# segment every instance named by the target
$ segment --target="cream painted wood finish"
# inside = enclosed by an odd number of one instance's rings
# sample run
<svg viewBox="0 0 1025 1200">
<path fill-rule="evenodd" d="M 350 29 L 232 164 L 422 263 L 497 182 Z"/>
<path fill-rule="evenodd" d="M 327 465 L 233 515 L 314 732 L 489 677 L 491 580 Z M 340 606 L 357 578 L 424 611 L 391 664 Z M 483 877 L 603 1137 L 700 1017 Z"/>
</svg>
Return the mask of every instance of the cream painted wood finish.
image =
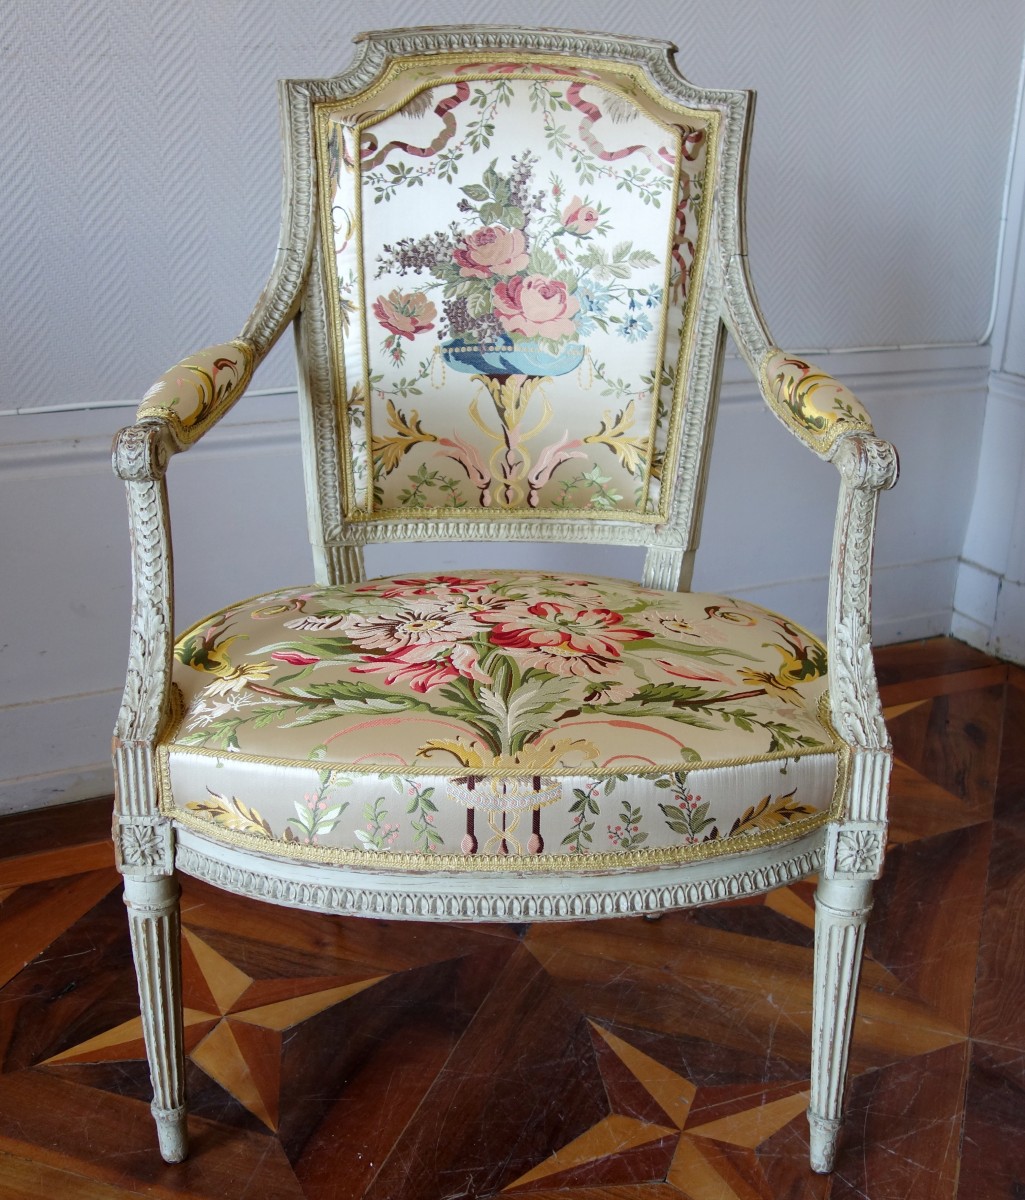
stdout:
<svg viewBox="0 0 1025 1200">
<path fill-rule="evenodd" d="M 430 874 L 318 866 L 242 851 L 191 830 L 179 830 L 160 812 L 154 750 L 172 717 L 173 575 L 165 472 L 171 456 L 190 447 L 214 420 L 191 430 L 167 413 L 151 408 L 114 440 L 113 466 L 127 488 L 133 553 L 133 610 L 128 678 L 115 732 L 117 807 L 115 838 L 131 919 L 161 1152 L 171 1162 L 187 1155 L 183 1053 L 180 1030 L 181 984 L 176 868 L 243 895 L 324 911 L 428 920 L 555 919 L 640 914 L 759 892 L 819 871 L 810 1118 L 812 1167 L 831 1170 L 839 1127 L 864 923 L 884 855 L 890 750 L 877 692 L 870 646 L 870 575 L 877 497 L 897 479 L 896 453 L 861 420 L 838 425 L 832 438 L 820 439 L 788 419 L 763 367 L 776 351 L 750 286 L 743 229 L 744 165 L 753 94 L 692 88 L 676 71 L 670 44 L 633 38 L 495 27 L 403 30 L 366 35 L 349 70 L 333 79 L 285 82 L 281 88 L 286 167 L 282 228 L 277 260 L 261 300 L 234 343 L 258 364 L 291 322 L 296 322 L 311 535 L 321 583 L 361 580 L 366 541 L 525 539 L 646 546 L 643 583 L 655 589 L 687 589 L 696 550 L 725 333 L 730 331 L 771 407 L 814 452 L 838 467 L 840 482 L 828 608 L 829 698 L 834 727 L 851 750 L 847 790 L 840 818 L 801 839 L 672 867 L 565 873 Z M 318 100 L 339 100 L 363 90 L 396 56 L 496 50 L 631 65 L 667 100 L 719 115 L 717 175 L 699 306 L 672 509 L 665 522 L 398 519 L 351 526 L 340 517 L 336 401 L 331 391 L 325 306 L 320 288 L 313 106 Z M 249 370 L 217 400 L 215 417 L 221 417 L 243 393 Z"/>
</svg>

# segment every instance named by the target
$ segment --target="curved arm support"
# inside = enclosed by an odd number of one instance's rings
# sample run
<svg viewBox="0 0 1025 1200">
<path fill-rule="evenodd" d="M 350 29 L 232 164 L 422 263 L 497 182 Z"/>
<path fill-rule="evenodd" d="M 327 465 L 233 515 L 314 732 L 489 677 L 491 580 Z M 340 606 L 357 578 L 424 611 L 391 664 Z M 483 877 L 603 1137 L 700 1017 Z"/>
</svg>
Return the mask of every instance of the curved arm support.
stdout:
<svg viewBox="0 0 1025 1200">
<path fill-rule="evenodd" d="M 840 735 L 857 749 L 888 751 L 889 741 L 882 715 L 871 651 L 871 571 L 875 523 L 879 492 L 894 485 L 899 470 L 896 452 L 890 443 L 865 433 L 848 433 L 835 443 L 830 456 L 840 473 L 841 484 L 832 555 L 827 633 L 831 709 Z"/>
<path fill-rule="evenodd" d="M 114 730 L 114 772 L 119 817 L 153 817 L 157 811 L 157 794 L 152 747 L 170 713 L 170 666 L 174 637 L 174 610 L 167 497 L 164 473 L 175 447 L 166 426 L 154 424 L 128 426 L 114 438 L 114 472 L 125 480 L 132 547 L 132 624 L 125 689 Z M 118 836 L 119 862 L 125 863 L 132 858 Z M 150 865 L 151 847 L 142 846 L 146 864 Z"/>
<path fill-rule="evenodd" d="M 168 712 L 173 625 L 172 559 L 165 472 L 170 450 L 163 426 L 155 425 L 135 425 L 120 431 L 113 444 L 114 471 L 126 482 L 132 555 L 132 614 L 128 673 L 122 703 L 115 727 L 115 743 L 153 743 Z"/>
<path fill-rule="evenodd" d="M 173 858 L 170 839 L 159 816 L 153 748 L 172 707 L 171 670 L 173 647 L 173 567 L 165 472 L 170 455 L 190 447 L 226 414 L 243 394 L 257 366 L 298 311 L 310 263 L 316 212 L 315 170 L 311 151 L 312 99 L 302 84 L 285 86 L 282 95 L 286 170 L 281 233 L 270 278 L 239 338 L 207 348 L 181 361 L 157 381 L 144 397 L 134 425 L 121 430 L 113 442 L 113 469 L 127 487 L 132 553 L 133 597 L 128 674 L 114 733 L 119 822 L 119 862 L 123 870 L 171 871 Z"/>
<path fill-rule="evenodd" d="M 758 379 L 763 397 L 783 424 L 815 453 L 838 467 L 841 483 L 831 562 L 827 636 L 830 706 L 838 732 L 853 749 L 847 821 L 873 825 L 872 837 L 880 837 L 874 826 L 885 821 L 886 784 L 889 772 L 890 745 L 882 714 L 871 651 L 871 569 L 878 493 L 895 484 L 899 465 L 893 446 L 874 435 L 870 414 L 847 388 L 800 358 L 786 354 L 774 346 L 753 290 L 746 254 L 730 254 L 723 264 L 724 319 L 741 353 Z"/>
<path fill-rule="evenodd" d="M 786 353 L 773 344 L 753 289 L 746 255 L 734 254 L 724 266 L 724 320 L 738 348 L 758 380 L 762 396 L 773 412 L 791 432 L 822 458 L 832 459 L 834 450 L 843 435 L 853 432 L 874 433 L 869 412 L 851 391 L 828 374 L 800 357 Z"/>
<path fill-rule="evenodd" d="M 112 459 L 113 472 L 124 481 L 127 495 L 132 556 L 132 610 L 128 671 L 113 740 L 119 824 L 132 817 L 153 817 L 159 810 L 153 758 L 153 745 L 170 714 L 173 637 L 173 570 L 169 513 L 165 476 L 170 456 L 190 446 L 222 417 L 243 393 L 258 359 L 253 345 L 243 338 L 192 355 L 164 374 L 147 393 L 139 409 L 137 423 L 120 430 L 113 440 Z M 147 845 L 125 842 L 123 832 L 116 837 L 119 863 L 124 871 L 133 863 L 132 849 L 144 855 L 143 867 L 150 868 L 153 855 L 166 860 L 166 847 L 152 853 Z"/>
</svg>

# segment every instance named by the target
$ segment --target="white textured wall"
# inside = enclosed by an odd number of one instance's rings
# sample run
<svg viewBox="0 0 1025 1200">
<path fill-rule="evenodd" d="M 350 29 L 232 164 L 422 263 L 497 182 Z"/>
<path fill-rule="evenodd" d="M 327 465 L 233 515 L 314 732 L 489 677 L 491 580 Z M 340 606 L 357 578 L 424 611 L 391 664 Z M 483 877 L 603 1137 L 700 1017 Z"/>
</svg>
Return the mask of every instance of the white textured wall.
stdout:
<svg viewBox="0 0 1025 1200">
<path fill-rule="evenodd" d="M 1019 0 L 994 0 L 970 8 L 957 0 L 713 2 L 479 0 L 473 19 L 616 29 L 674 39 L 683 71 L 700 85 L 751 86 L 760 92 L 751 165 L 750 251 L 763 305 L 778 342 L 791 348 L 826 348 L 818 360 L 856 386 L 902 451 L 903 483 L 884 500 L 876 595 L 880 634 L 891 639 L 947 630 L 982 429 L 989 351 L 970 346 L 986 332 L 998 244 L 1000 206 L 1025 24 Z M 365 7 L 331 0 L 139 4 L 137 0 L 14 0 L 0 9 L 0 213 L 0 410 L 137 398 L 160 372 L 190 350 L 234 335 L 263 283 L 276 240 L 279 180 L 275 78 L 336 71 L 350 59 L 349 38 L 366 22 Z M 106 463 L 110 433 L 131 418 L 129 409 L 0 416 L 0 812 L 104 787 L 105 758 L 127 645 L 128 559 L 123 500 Z M 255 398 L 173 469 L 180 617 L 190 619 L 225 599 L 309 575 L 293 398 Z M 728 374 L 696 584 L 757 596 L 820 628 L 836 481 L 771 421 L 735 362 Z M 460 21 L 468 8 L 454 0 L 381 0 L 372 9 L 377 26 Z M 290 357 L 279 349 L 258 373 L 255 388 L 292 386 Z M 386 571 L 397 552 L 381 549 L 371 565 Z M 598 569 L 627 570 L 630 562 L 603 556 Z M 422 551 L 465 562 L 468 550 Z M 869 354 L 835 353 L 856 345 L 883 348 Z M 234 545 L 229 532 L 240 525 L 250 531 Z"/>
<path fill-rule="evenodd" d="M 1025 665 L 1025 95 L 1020 96 L 1018 136 L 1013 150 L 1007 224 L 998 291 L 991 369 L 975 489 L 955 587 L 952 633 L 981 648 Z"/>
</svg>

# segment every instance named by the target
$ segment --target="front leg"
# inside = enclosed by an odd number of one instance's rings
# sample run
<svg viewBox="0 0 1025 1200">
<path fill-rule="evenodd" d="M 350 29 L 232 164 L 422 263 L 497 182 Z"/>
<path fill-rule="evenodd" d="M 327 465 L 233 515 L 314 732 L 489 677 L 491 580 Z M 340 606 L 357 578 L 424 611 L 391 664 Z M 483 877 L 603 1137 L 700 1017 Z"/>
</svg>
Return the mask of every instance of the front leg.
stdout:
<svg viewBox="0 0 1025 1200">
<path fill-rule="evenodd" d="M 821 878 L 816 895 L 815 956 L 813 1004 L 811 1094 L 808 1115 L 810 1130 L 810 1157 L 812 1169 L 825 1174 L 833 1169 L 842 1117 L 850 1044 L 863 948 L 865 923 L 871 907 L 871 879 L 845 880 Z"/>
<path fill-rule="evenodd" d="M 151 1108 L 156 1125 L 161 1156 L 169 1163 L 181 1162 L 188 1153 L 185 1088 L 185 1062 L 183 1028 L 179 900 L 180 888 L 174 875 L 168 875 L 151 879 L 125 878 L 124 885 L 139 992 L 144 1037 L 154 1093 Z"/>
</svg>

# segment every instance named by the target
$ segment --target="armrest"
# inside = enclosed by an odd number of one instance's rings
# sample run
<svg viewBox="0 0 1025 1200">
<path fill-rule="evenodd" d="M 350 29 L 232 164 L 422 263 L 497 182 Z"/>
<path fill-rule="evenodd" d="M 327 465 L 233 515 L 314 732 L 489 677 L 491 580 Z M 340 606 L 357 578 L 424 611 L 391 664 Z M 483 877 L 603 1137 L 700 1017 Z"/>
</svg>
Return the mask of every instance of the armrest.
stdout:
<svg viewBox="0 0 1025 1200">
<path fill-rule="evenodd" d="M 240 338 L 230 342 L 209 347 L 183 360 L 162 375 L 146 393 L 137 413 L 137 422 L 162 422 L 172 435 L 175 450 L 187 448 L 220 419 L 243 393 L 251 378 L 257 361 L 256 347 L 249 339 Z"/>
<path fill-rule="evenodd" d="M 768 405 L 785 426 L 816 453 L 830 459 L 838 440 L 845 434 L 852 432 L 873 433 L 872 421 L 866 409 L 848 388 L 814 365 L 771 346 L 761 359 L 758 376 L 761 392 Z"/>
<path fill-rule="evenodd" d="M 733 253 L 724 264 L 724 321 L 758 380 L 763 398 L 785 426 L 819 456 L 834 463 L 840 473 L 840 491 L 831 559 L 827 627 L 830 707 L 838 732 L 856 751 L 851 769 L 866 777 L 858 786 L 851 786 L 852 808 L 845 814 L 847 822 L 885 823 L 886 788 L 891 750 L 882 714 L 871 651 L 871 573 L 876 512 L 880 492 L 896 483 L 899 463 L 893 445 L 875 436 L 868 411 L 848 389 L 823 371 L 774 347 L 754 294 L 745 253 Z"/>
</svg>

